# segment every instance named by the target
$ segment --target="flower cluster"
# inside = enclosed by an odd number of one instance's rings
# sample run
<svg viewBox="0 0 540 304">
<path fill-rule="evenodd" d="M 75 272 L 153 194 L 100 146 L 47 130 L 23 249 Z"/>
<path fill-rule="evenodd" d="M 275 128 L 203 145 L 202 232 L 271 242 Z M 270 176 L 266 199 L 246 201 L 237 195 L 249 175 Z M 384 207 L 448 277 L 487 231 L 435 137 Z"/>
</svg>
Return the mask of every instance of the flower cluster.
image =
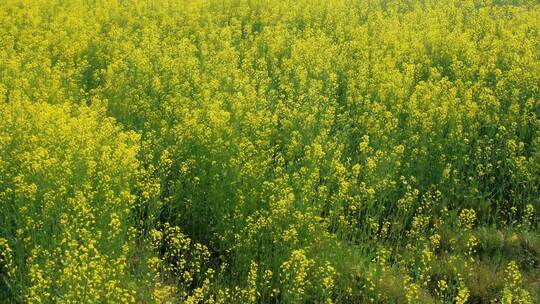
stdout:
<svg viewBox="0 0 540 304">
<path fill-rule="evenodd" d="M 402 303 L 533 302 L 539 297 L 540 121 L 540 3 L 532 0 L 372 0 L 208 0 L 202 1 L 152 0 L 1 0 L 0 9 L 0 302 L 61 303 Z"/>
</svg>

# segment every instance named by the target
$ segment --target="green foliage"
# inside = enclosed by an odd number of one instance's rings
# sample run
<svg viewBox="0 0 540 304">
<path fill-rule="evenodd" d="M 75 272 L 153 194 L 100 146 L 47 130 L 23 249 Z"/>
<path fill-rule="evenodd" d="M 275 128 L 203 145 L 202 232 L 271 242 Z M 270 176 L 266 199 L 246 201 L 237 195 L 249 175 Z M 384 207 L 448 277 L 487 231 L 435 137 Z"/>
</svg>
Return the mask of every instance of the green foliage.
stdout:
<svg viewBox="0 0 540 304">
<path fill-rule="evenodd" d="M 331 0 L 86 1 L 4 0 L 0 4 L 0 250 L 0 296 L 12 302 L 49 303 L 155 302 L 160 303 L 475 303 L 480 302 L 531 303 L 540 300 L 540 230 L 540 5 L 535 1 L 456 0 L 392 1 Z"/>
</svg>

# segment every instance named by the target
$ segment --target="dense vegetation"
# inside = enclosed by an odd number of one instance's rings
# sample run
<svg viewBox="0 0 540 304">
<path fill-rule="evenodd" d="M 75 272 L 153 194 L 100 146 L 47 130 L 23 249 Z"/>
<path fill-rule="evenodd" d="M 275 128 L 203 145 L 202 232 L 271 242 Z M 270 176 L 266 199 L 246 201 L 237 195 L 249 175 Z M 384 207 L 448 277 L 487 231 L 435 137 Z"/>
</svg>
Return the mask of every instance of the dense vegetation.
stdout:
<svg viewBox="0 0 540 304">
<path fill-rule="evenodd" d="M 1 0 L 0 5 L 0 303 L 540 303 L 540 4 L 531 0 L 206 0 L 95 0 Z"/>
</svg>

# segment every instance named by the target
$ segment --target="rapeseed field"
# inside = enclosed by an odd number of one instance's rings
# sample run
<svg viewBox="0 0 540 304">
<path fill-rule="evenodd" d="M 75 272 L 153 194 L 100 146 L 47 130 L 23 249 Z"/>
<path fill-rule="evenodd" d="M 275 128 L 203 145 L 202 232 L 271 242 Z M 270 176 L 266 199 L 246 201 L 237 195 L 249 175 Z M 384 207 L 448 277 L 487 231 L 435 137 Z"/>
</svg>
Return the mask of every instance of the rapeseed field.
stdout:
<svg viewBox="0 0 540 304">
<path fill-rule="evenodd" d="M 326 303 L 540 303 L 540 3 L 533 0 L 42 0 L 0 0 L 0 303 Z"/>
</svg>

